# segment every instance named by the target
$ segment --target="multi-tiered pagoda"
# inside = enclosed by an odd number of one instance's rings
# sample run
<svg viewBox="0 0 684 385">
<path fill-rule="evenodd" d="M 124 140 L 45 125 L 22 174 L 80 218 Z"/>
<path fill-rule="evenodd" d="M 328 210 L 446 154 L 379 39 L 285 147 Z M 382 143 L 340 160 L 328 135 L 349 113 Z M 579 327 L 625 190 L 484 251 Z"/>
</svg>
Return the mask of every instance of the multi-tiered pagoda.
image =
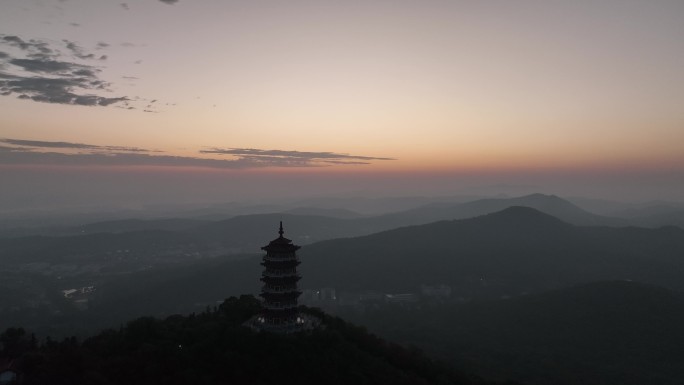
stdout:
<svg viewBox="0 0 684 385">
<path fill-rule="evenodd" d="M 248 326 L 256 329 L 286 333 L 295 332 L 313 328 L 318 321 L 308 315 L 299 313 L 297 300 L 301 293 L 298 289 L 297 283 L 301 278 L 297 271 L 297 267 L 300 263 L 296 253 L 300 246 L 294 245 L 291 240 L 284 237 L 283 225 L 280 221 L 279 236 L 261 249 L 267 252 L 261 264 L 264 268 L 261 279 L 264 284 L 260 295 L 263 299 L 263 310 L 258 316 L 248 322 Z"/>
</svg>

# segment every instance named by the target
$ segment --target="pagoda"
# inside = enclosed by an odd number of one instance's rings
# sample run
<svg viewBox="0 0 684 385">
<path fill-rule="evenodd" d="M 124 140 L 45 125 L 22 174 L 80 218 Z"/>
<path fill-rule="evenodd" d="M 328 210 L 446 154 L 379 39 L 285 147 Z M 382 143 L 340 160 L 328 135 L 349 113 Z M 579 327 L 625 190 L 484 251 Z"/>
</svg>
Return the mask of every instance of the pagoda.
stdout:
<svg viewBox="0 0 684 385">
<path fill-rule="evenodd" d="M 300 246 L 294 245 L 291 240 L 284 237 L 283 225 L 281 220 L 279 230 L 279 236 L 260 249 L 266 251 L 261 264 L 264 268 L 261 278 L 263 284 L 260 296 L 263 300 L 262 305 L 262 312 L 257 316 L 247 322 L 247 326 L 254 329 L 285 333 L 289 333 L 311 329 L 319 322 L 313 317 L 299 312 L 297 300 L 301 293 L 298 289 L 297 283 L 301 278 L 297 271 L 297 266 L 301 263 L 296 254 Z"/>
</svg>

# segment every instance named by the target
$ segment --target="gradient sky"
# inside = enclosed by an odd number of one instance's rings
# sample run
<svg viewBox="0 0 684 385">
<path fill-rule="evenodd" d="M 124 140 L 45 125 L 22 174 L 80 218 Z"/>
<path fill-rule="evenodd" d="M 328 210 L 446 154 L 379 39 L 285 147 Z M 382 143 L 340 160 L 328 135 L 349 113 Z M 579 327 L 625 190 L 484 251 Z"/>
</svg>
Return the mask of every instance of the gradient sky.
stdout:
<svg viewBox="0 0 684 385">
<path fill-rule="evenodd" d="M 486 184 L 524 184 L 545 192 L 637 199 L 684 199 L 684 2 L 679 0 L 533 1 L 398 1 L 58 0 L 3 0 L 0 6 L 0 168 L 7 189 L 0 193 L 0 207 L 19 204 L 18 196 L 58 184 L 54 173 L 103 180 L 109 175 L 181 175 L 166 187 L 199 177 L 204 187 L 220 186 L 210 198 L 250 196 L 249 182 L 262 176 L 253 189 L 261 189 L 275 175 L 294 175 L 311 193 L 365 191 L 399 194 L 448 194 Z M 39 204 L 47 195 L 38 195 L 25 206 Z"/>
</svg>

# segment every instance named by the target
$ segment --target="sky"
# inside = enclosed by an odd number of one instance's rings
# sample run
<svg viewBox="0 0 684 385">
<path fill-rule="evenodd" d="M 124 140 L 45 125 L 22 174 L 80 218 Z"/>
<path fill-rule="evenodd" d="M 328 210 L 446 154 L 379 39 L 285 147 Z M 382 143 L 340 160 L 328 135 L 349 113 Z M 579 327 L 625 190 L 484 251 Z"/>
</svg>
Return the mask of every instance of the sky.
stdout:
<svg viewBox="0 0 684 385">
<path fill-rule="evenodd" d="M 372 1 L 88 0 L 2 0 L 0 10 L 0 211 L 78 204 L 217 201 L 325 194 L 409 195 L 454 195 L 476 191 L 485 193 L 540 192 L 630 200 L 684 200 L 684 2 L 677 0 L 634 1 L 630 0 Z"/>
</svg>

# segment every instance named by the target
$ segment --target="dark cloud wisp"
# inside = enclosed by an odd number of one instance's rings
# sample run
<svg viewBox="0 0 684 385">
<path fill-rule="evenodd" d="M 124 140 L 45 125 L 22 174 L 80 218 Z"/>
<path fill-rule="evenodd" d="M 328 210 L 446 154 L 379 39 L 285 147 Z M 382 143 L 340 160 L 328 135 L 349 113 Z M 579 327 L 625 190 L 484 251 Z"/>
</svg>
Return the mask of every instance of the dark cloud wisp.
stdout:
<svg viewBox="0 0 684 385">
<path fill-rule="evenodd" d="M 27 57 L 46 60 L 47 59 L 59 56 L 59 53 L 52 49 L 47 42 L 33 39 L 26 40 L 14 35 L 0 35 L 0 42 L 8 46 L 18 48 L 23 51 Z"/>
<path fill-rule="evenodd" d="M 0 60 L 0 95 L 7 96 L 14 94 L 19 98 L 40 102 L 73 105 L 92 106 L 107 106 L 131 100 L 128 96 L 119 96 L 111 97 L 103 95 L 109 92 L 110 83 L 100 78 L 101 69 L 95 66 L 60 59 L 62 55 L 59 49 L 51 46 L 48 42 L 32 39 L 28 40 L 12 35 L 0 35 L 0 43 L 19 51 L 20 56 L 3 51 Z M 96 55 L 89 53 L 72 41 L 64 40 L 60 43 L 68 51 L 73 58 L 81 60 L 98 59 Z M 98 49 L 106 48 L 106 43 L 98 43 Z M 100 55 L 99 59 L 104 60 L 107 55 Z"/>
<path fill-rule="evenodd" d="M 175 167 L 197 167 L 221 169 L 240 169 L 274 167 L 302 168 L 341 165 L 364 165 L 373 160 L 392 160 L 388 158 L 384 158 L 339 154 L 328 152 L 308 152 L 273 150 L 243 149 L 226 149 L 224 155 L 233 155 L 234 159 L 211 159 L 188 156 L 176 156 L 161 154 L 157 151 L 133 147 L 90 145 L 82 143 L 12 139 L 0 139 L 0 165 L 54 165 L 77 166 L 152 166 Z M 221 154 L 220 149 L 199 151 L 204 154 Z"/>
<path fill-rule="evenodd" d="M 72 55 L 80 59 L 94 59 L 96 58 L 95 54 L 91 53 L 85 53 L 83 49 L 74 42 L 68 40 L 64 40 L 62 41 L 66 44 L 66 48 L 70 51 L 71 51 Z"/>
<path fill-rule="evenodd" d="M 248 148 L 229 148 L 225 149 L 217 148 L 199 151 L 205 154 L 233 155 L 238 159 L 248 160 L 254 162 L 276 163 L 278 162 L 291 165 L 314 166 L 337 164 L 368 164 L 372 161 L 379 161 L 396 160 L 391 158 L 363 156 L 344 154 L 329 152 L 310 152 L 279 150 L 267 150 Z"/>
<path fill-rule="evenodd" d="M 153 151 L 145 149 L 134 147 L 110 146 L 102 146 L 79 143 L 65 142 L 43 141 L 12 139 L 0 139 L 0 142 L 11 145 L 23 147 L 40 148 L 67 149 L 101 150 L 110 151 L 142 152 L 153 152 Z"/>
</svg>

